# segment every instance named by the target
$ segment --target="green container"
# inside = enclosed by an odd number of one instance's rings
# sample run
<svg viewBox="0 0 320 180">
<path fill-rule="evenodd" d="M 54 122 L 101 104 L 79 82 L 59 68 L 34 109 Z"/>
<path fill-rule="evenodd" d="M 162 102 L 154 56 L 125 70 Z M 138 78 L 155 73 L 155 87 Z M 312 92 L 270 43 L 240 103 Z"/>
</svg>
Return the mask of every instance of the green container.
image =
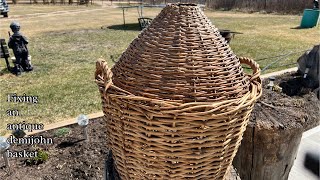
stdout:
<svg viewBox="0 0 320 180">
<path fill-rule="evenodd" d="M 311 27 L 317 26 L 319 18 L 319 15 L 320 11 L 318 10 L 309 9 L 305 9 L 303 15 L 301 22 L 301 23 L 300 27 L 303 28 L 313 28 Z"/>
</svg>

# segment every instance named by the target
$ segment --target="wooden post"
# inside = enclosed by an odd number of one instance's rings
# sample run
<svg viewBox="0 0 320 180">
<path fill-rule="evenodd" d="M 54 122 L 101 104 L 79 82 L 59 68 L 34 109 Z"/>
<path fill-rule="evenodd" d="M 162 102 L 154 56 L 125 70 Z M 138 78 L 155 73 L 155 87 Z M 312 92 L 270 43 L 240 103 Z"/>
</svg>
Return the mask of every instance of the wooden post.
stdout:
<svg viewBox="0 0 320 180">
<path fill-rule="evenodd" d="M 244 134 L 243 139 L 239 148 L 236 156 L 233 161 L 233 164 L 240 176 L 242 180 L 287 180 L 297 154 L 298 149 L 304 128 L 303 127 L 294 125 L 290 126 L 286 126 L 286 128 L 274 118 L 264 119 L 260 119 L 256 118 L 254 122 L 250 121 Z M 257 102 L 256 106 L 261 106 L 263 105 Z M 293 121 L 292 124 L 296 124 Z"/>
<path fill-rule="evenodd" d="M 124 7 L 122 7 L 123 13 L 123 20 L 124 28 L 126 26 L 125 21 L 125 12 Z"/>
<path fill-rule="evenodd" d="M 10 65 L 8 58 L 9 56 L 10 58 L 8 48 L 6 44 L 5 39 L 0 39 L 0 58 L 4 58 L 5 60 L 8 71 L 10 71 L 11 70 Z"/>
</svg>

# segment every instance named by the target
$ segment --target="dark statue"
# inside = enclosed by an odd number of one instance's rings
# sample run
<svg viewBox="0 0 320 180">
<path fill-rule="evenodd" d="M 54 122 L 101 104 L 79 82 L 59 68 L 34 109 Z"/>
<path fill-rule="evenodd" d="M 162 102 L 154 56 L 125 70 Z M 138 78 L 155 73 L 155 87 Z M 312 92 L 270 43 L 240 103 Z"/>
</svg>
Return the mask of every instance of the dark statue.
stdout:
<svg viewBox="0 0 320 180">
<path fill-rule="evenodd" d="M 33 68 L 28 58 L 29 54 L 27 46 L 28 42 L 27 38 L 20 33 L 20 26 L 18 22 L 12 22 L 10 25 L 11 31 L 12 29 L 13 34 L 14 35 L 10 36 L 8 43 L 9 48 L 13 49 L 14 57 L 15 55 L 16 60 L 14 64 L 13 73 L 16 73 L 14 74 L 19 75 L 24 71 L 28 72 L 33 70 Z"/>
<path fill-rule="evenodd" d="M 315 0 L 313 1 L 314 5 L 314 9 L 319 9 L 319 0 Z"/>
</svg>

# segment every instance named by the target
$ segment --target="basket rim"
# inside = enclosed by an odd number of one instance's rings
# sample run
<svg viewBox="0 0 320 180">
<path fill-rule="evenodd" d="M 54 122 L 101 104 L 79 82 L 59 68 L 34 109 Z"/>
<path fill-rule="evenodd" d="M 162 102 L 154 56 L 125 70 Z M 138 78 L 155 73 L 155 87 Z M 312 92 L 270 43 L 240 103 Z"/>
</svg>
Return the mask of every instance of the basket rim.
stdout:
<svg viewBox="0 0 320 180">
<path fill-rule="evenodd" d="M 237 104 L 234 106 L 237 110 L 240 106 L 246 106 L 251 104 L 259 98 L 262 94 L 262 88 L 260 76 L 260 70 L 257 66 L 256 72 L 252 75 L 245 74 L 250 77 L 250 86 L 249 90 L 243 97 L 237 98 L 231 98 L 231 99 L 214 102 L 199 101 L 195 102 L 179 102 L 167 99 L 155 99 L 138 95 L 133 94 L 114 85 L 112 81 L 112 74 L 111 70 L 108 66 L 106 61 L 100 58 L 96 63 L 95 81 L 104 93 L 104 95 L 108 94 L 108 96 L 115 98 L 121 99 L 146 101 L 151 102 L 155 104 L 160 104 L 167 108 L 171 107 L 176 109 L 178 107 L 183 109 L 188 108 L 205 108 L 203 107 L 212 108 L 218 106 L 222 106 L 225 104 L 231 105 L 232 104 Z M 122 92 L 122 94 L 107 93 L 110 87 L 114 89 L 114 90 Z M 238 58 L 241 60 L 245 59 L 255 63 L 254 61 L 248 58 Z"/>
</svg>

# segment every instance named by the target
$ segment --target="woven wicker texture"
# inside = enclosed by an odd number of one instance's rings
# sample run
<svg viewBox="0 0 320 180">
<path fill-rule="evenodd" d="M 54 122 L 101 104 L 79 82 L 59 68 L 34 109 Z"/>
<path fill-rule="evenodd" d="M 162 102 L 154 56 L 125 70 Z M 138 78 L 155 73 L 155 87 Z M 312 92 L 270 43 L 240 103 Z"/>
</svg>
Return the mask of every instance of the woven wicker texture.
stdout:
<svg viewBox="0 0 320 180">
<path fill-rule="evenodd" d="M 104 60 L 98 60 L 95 77 L 101 94 L 103 109 L 107 123 L 108 144 L 113 153 L 117 170 L 122 180 L 169 179 L 223 179 L 236 153 L 255 101 L 261 94 L 260 68 L 253 60 L 246 58 L 238 58 L 234 55 L 225 41 L 199 8 L 192 5 L 168 5 L 152 22 L 131 44 L 111 70 Z M 254 74 L 248 75 L 243 72 L 241 64 L 248 64 L 252 69 Z"/>
<path fill-rule="evenodd" d="M 241 97 L 248 92 L 249 84 L 248 78 L 244 75 L 238 59 L 233 53 L 225 40 L 220 34 L 217 28 L 214 27 L 198 6 L 188 5 L 170 5 L 163 9 L 157 17 L 153 20 L 151 25 L 138 36 L 130 45 L 120 58 L 118 63 L 112 68 L 113 76 L 113 83 L 117 86 L 123 89 L 128 89 L 133 94 L 151 98 L 175 100 L 181 102 L 210 101 L 218 101 L 232 98 Z"/>
</svg>

